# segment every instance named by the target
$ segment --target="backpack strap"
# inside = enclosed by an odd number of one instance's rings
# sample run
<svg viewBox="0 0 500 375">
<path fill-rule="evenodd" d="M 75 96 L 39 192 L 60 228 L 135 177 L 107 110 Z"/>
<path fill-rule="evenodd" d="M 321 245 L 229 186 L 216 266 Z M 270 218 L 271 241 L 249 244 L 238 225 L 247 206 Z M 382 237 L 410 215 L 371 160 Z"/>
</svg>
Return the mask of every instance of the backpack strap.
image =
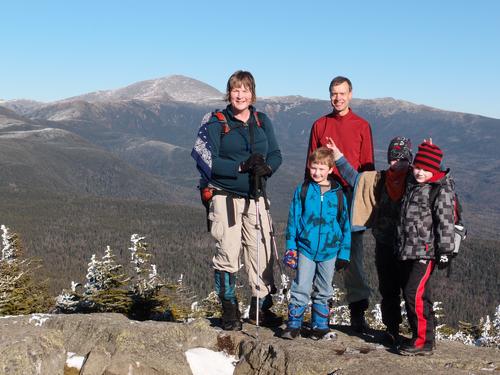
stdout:
<svg viewBox="0 0 500 375">
<path fill-rule="evenodd" d="M 305 179 L 302 184 L 301 188 L 300 197 L 301 202 L 302 214 L 303 216 L 305 209 L 305 202 L 308 188 L 309 188 L 310 181 L 309 179 Z M 337 212 L 337 216 L 336 218 L 338 223 L 340 224 L 342 216 L 343 206 L 343 192 L 341 188 L 340 188 L 336 190 L 336 192 L 338 203 Z M 340 183 L 339 185 L 337 181 L 337 185 L 340 186 Z"/>
<path fill-rule="evenodd" d="M 438 184 L 432 184 L 431 187 L 429 194 L 429 200 L 431 208 L 433 208 L 436 200 L 440 190 L 440 185 Z"/>
<path fill-rule="evenodd" d="M 305 209 L 305 201 L 309 184 L 310 183 L 309 179 L 305 179 L 302 184 L 301 188 L 300 197 L 301 202 L 302 214 L 303 216 Z"/>
<path fill-rule="evenodd" d="M 221 122 L 222 129 L 221 134 L 223 135 L 227 134 L 231 130 L 227 122 L 227 120 L 223 112 L 218 110 L 217 110 L 213 112 L 213 113 L 219 122 L 220 124 Z"/>
<path fill-rule="evenodd" d="M 454 218 L 455 216 L 454 224 L 462 224 L 462 206 L 460 202 L 459 201 L 458 196 L 455 191 L 454 193 L 453 191 L 454 203 Z M 437 196 L 439 193 L 440 189 L 440 185 L 436 184 L 433 184 L 429 193 L 429 199 L 431 207 L 432 208 L 434 207 Z"/>
<path fill-rule="evenodd" d="M 214 117 L 215 116 L 222 127 L 221 135 L 223 136 L 230 132 L 231 130 L 230 126 L 228 124 L 226 117 L 223 112 L 219 110 L 215 110 L 213 113 Z M 253 113 L 257 126 L 257 127 L 262 128 L 262 123 L 258 115 L 258 111 L 254 111 Z"/>
<path fill-rule="evenodd" d="M 338 203 L 337 212 L 337 221 L 340 225 L 341 219 L 341 217 L 343 209 L 343 193 L 342 188 L 340 188 L 336 191 Z"/>
<path fill-rule="evenodd" d="M 262 128 L 262 123 L 260 119 L 259 118 L 258 113 L 259 115 L 258 111 L 254 110 L 254 112 L 253 112 L 256 123 L 259 128 Z"/>
</svg>

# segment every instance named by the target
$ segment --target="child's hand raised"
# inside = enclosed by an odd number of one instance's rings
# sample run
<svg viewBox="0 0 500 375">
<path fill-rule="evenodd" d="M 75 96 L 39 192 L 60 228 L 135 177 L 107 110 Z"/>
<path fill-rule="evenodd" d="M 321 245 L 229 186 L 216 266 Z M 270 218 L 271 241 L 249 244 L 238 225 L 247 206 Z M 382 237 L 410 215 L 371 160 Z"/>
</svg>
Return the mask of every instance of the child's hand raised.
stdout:
<svg viewBox="0 0 500 375">
<path fill-rule="evenodd" d="M 342 153 L 337 146 L 334 141 L 331 137 L 326 137 L 327 142 L 325 146 L 333 151 L 335 161 L 339 160 L 343 155 Z"/>
</svg>

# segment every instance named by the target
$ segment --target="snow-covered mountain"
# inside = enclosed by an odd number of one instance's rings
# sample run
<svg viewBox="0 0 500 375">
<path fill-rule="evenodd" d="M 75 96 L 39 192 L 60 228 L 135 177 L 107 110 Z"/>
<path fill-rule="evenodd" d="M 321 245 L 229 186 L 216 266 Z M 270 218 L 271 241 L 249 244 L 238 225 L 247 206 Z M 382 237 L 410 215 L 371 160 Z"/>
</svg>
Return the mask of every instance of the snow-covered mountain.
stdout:
<svg viewBox="0 0 500 375">
<path fill-rule="evenodd" d="M 193 185 L 197 175 L 189 155 L 200 120 L 207 111 L 224 107 L 223 93 L 207 84 L 185 76 L 173 75 L 166 77 L 139 82 L 118 89 L 94 92 L 51 103 L 42 103 L 26 101 L 7 101 L 3 105 L 26 116 L 26 121 L 35 121 L 47 127 L 61 128 L 77 134 L 93 144 L 103 148 L 129 163 L 163 179 L 184 186 Z M 479 203 L 500 211 L 500 202 L 494 189 L 485 189 L 477 181 L 500 182 L 499 163 L 497 156 L 498 143 L 492 140 L 500 139 L 500 120 L 465 113 L 451 112 L 392 98 L 354 99 L 352 103 L 354 110 L 372 124 L 377 159 L 380 167 L 384 167 L 386 145 L 390 139 L 397 135 L 404 135 L 411 138 L 416 144 L 425 137 L 431 137 L 444 149 L 447 166 L 451 167 L 464 194 L 464 201 Z M 278 188 L 284 204 L 288 201 L 289 186 L 293 186 L 300 177 L 295 172 L 303 167 L 309 131 L 314 120 L 331 110 L 329 101 L 291 95 L 282 97 L 257 98 L 256 108 L 266 113 L 272 119 L 279 142 L 286 157 L 284 165 L 279 169 L 284 183 Z M 10 112 L 11 121 L 16 116 Z"/>
<path fill-rule="evenodd" d="M 104 102 L 124 100 L 166 101 L 173 100 L 183 102 L 203 102 L 216 100 L 220 100 L 223 96 L 221 92 L 210 86 L 200 81 L 180 75 L 173 75 L 165 77 L 138 82 L 125 87 L 113 90 L 107 90 L 94 92 L 66 99 L 63 101 L 68 101 L 81 100 L 91 102 Z"/>
</svg>

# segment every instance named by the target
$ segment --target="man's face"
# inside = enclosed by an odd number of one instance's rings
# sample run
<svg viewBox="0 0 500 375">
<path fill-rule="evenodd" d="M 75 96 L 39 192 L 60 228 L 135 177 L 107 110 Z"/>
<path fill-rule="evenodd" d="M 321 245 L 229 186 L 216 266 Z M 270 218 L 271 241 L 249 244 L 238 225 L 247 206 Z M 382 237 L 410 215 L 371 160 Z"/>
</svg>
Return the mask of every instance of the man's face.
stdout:
<svg viewBox="0 0 500 375">
<path fill-rule="evenodd" d="M 344 82 L 341 84 L 333 86 L 332 90 L 330 94 L 331 102 L 333 108 L 342 116 L 348 113 L 349 107 L 350 102 L 352 98 L 352 91 L 349 90 L 349 86 L 347 82 Z"/>
<path fill-rule="evenodd" d="M 311 179 L 317 183 L 320 184 L 327 180 L 328 176 L 333 170 L 333 168 L 330 168 L 328 165 L 314 162 L 310 163 L 309 167 L 310 175 Z"/>
</svg>

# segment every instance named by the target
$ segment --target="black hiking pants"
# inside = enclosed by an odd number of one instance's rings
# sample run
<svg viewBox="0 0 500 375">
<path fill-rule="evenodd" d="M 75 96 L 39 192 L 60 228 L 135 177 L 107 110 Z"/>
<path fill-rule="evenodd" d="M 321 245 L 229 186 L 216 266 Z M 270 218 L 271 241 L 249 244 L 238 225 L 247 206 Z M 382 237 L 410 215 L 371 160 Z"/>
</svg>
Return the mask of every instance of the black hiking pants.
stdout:
<svg viewBox="0 0 500 375">
<path fill-rule="evenodd" d="M 399 332 L 399 325 L 402 321 L 401 312 L 401 292 L 403 288 L 401 269 L 401 264 L 394 252 L 394 247 L 390 245 L 386 245 L 376 240 L 375 255 L 375 261 L 378 277 L 379 287 L 379 291 L 382 297 L 381 304 L 382 321 L 391 333 Z"/>
<path fill-rule="evenodd" d="M 403 279 L 403 291 L 408 319 L 412 333 L 413 345 L 418 348 L 425 347 L 433 347 L 435 336 L 435 319 L 431 294 L 431 276 L 434 270 L 435 264 L 435 260 L 406 260 L 401 262 Z"/>
</svg>

